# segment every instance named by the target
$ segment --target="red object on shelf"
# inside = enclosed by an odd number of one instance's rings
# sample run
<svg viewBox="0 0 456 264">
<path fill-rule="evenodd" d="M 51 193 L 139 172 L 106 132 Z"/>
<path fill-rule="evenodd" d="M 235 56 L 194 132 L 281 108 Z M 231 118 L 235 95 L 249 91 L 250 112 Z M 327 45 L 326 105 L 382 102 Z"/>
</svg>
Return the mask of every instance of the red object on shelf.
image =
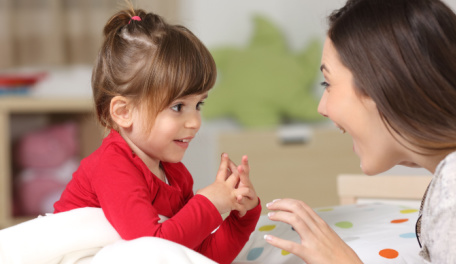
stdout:
<svg viewBox="0 0 456 264">
<path fill-rule="evenodd" d="M 19 86 L 21 87 L 26 86 L 31 86 L 35 84 L 39 81 L 46 77 L 47 73 L 12 73 L 10 74 L 0 74 L 0 87 L 5 89 L 12 88 Z"/>
</svg>

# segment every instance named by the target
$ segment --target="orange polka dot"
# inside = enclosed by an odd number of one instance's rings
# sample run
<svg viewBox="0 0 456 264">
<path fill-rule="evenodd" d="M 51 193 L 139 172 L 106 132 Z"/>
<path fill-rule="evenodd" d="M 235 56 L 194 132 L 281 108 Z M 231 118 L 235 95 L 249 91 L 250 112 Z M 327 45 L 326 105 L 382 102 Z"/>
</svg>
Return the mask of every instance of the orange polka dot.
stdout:
<svg viewBox="0 0 456 264">
<path fill-rule="evenodd" d="M 396 220 L 392 220 L 391 223 L 395 224 L 399 223 L 403 223 L 408 221 L 410 219 L 394 219 Z"/>
<path fill-rule="evenodd" d="M 392 249 L 384 249 L 379 252 L 379 254 L 380 256 L 388 259 L 393 259 L 398 257 L 399 255 L 399 254 L 396 250 Z"/>
</svg>

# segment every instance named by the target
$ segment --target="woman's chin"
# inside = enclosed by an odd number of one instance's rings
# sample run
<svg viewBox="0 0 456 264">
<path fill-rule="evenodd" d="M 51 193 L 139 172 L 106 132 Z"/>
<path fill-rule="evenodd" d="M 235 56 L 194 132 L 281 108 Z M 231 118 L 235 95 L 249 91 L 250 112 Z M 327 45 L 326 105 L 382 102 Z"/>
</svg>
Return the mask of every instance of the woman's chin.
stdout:
<svg viewBox="0 0 456 264">
<path fill-rule="evenodd" d="M 360 165 L 360 167 L 362 171 L 365 175 L 372 176 L 379 174 L 386 171 L 391 168 L 381 168 L 369 166 L 368 164 L 363 164 L 363 162 L 361 162 Z"/>
<path fill-rule="evenodd" d="M 400 165 L 412 168 L 419 168 L 422 167 L 417 164 L 413 162 L 405 161 L 401 162 L 397 165 Z"/>
</svg>

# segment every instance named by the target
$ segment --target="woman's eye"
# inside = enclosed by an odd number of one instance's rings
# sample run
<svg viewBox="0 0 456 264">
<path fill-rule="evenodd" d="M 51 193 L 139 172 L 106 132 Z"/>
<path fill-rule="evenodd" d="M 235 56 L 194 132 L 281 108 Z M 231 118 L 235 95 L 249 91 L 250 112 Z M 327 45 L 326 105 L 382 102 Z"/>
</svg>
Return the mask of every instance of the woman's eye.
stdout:
<svg viewBox="0 0 456 264">
<path fill-rule="evenodd" d="M 325 81 L 324 81 L 319 84 L 325 88 L 325 89 L 329 87 L 329 83 L 328 83 Z"/>
<path fill-rule="evenodd" d="M 201 108 L 204 104 L 204 102 L 199 102 L 196 107 L 197 110 L 201 110 Z"/>
<path fill-rule="evenodd" d="M 173 106 L 172 105 L 171 109 L 176 112 L 180 112 L 182 110 L 183 104 L 177 104 Z"/>
</svg>

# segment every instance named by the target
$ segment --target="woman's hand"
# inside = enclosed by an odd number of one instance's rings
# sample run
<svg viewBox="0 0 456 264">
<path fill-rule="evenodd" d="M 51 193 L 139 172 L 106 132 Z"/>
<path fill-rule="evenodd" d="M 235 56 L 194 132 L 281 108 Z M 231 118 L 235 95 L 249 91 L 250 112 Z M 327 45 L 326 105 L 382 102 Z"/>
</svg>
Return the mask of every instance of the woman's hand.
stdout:
<svg viewBox="0 0 456 264">
<path fill-rule="evenodd" d="M 299 235 L 301 239 L 300 244 L 290 241 L 278 238 L 271 235 L 266 235 L 265 238 L 267 242 L 276 247 L 280 248 L 297 256 L 304 260 L 307 264 L 334 263 L 340 264 L 343 263 L 362 263 L 354 251 L 337 235 L 333 229 L 306 204 L 301 201 L 290 199 L 279 199 L 267 204 L 267 209 L 275 211 L 268 214 L 269 218 L 274 221 L 279 221 L 290 224 Z"/>
</svg>

